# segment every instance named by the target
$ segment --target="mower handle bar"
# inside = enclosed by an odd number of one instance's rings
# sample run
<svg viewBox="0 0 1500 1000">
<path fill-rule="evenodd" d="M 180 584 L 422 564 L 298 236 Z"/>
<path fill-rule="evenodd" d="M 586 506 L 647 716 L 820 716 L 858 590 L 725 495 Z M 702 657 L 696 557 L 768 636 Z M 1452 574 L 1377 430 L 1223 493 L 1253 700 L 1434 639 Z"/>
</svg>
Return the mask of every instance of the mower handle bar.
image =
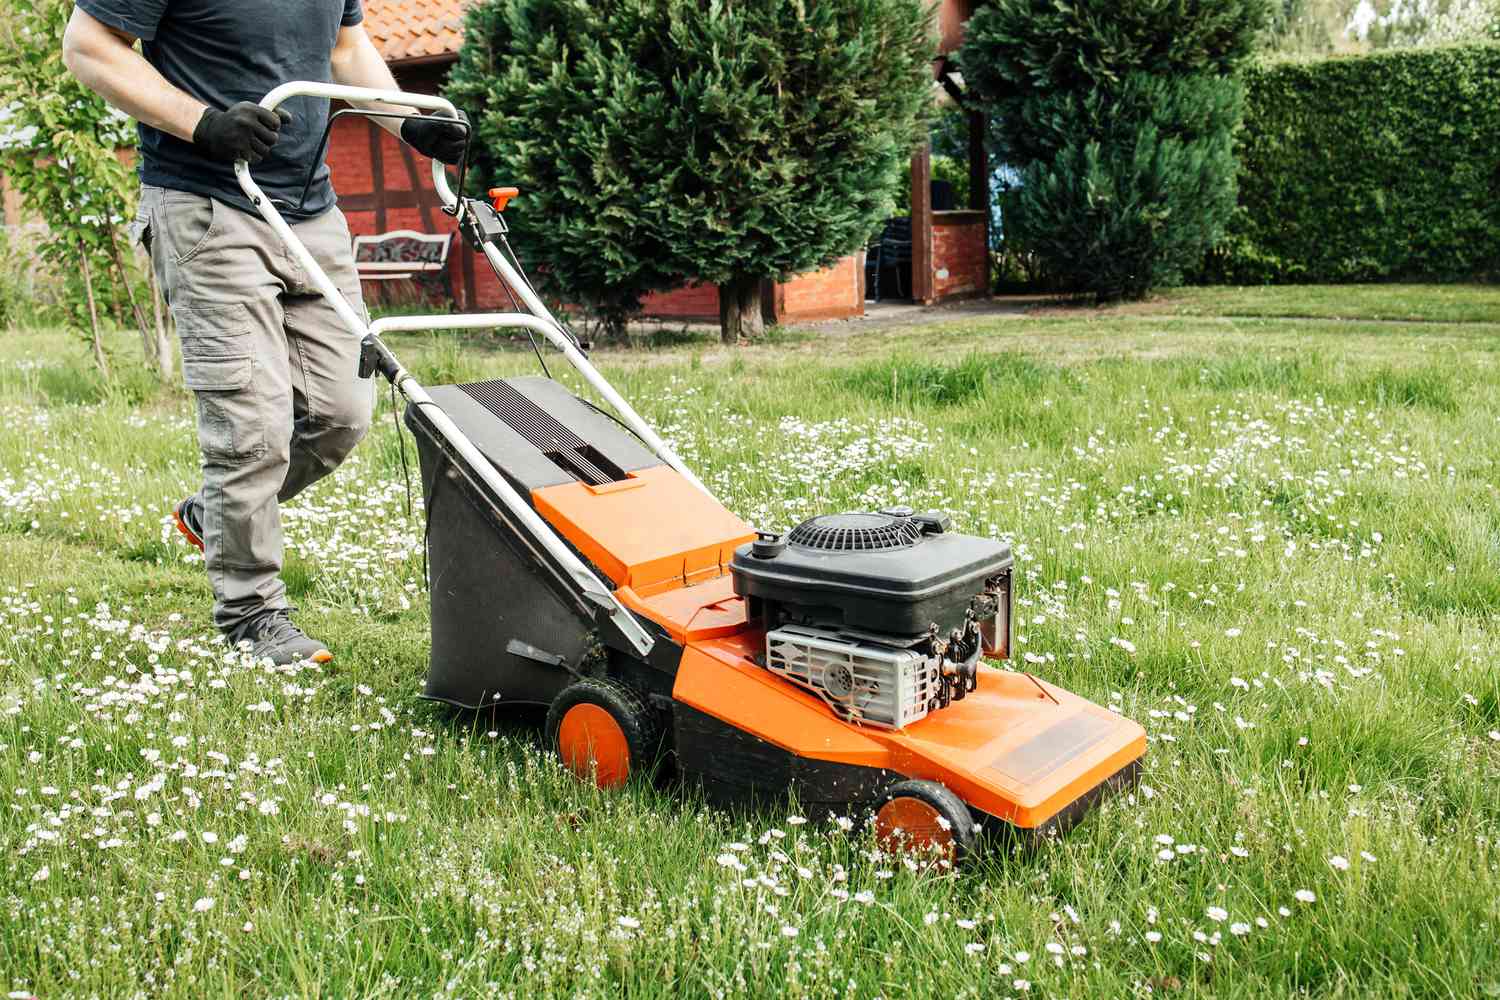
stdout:
<svg viewBox="0 0 1500 1000">
<path fill-rule="evenodd" d="M 305 81 L 292 81 L 274 88 L 259 103 L 261 107 L 273 111 L 290 97 L 309 96 L 345 101 L 351 104 L 373 102 L 414 107 L 420 110 L 440 112 L 444 117 L 458 119 L 459 115 L 454 105 L 442 96 L 382 90 Z M 457 207 L 459 199 L 450 186 L 445 166 L 435 158 L 432 162 L 432 172 L 434 187 L 445 208 L 451 210 Z M 238 161 L 234 167 L 238 176 L 242 161 Z"/>
</svg>

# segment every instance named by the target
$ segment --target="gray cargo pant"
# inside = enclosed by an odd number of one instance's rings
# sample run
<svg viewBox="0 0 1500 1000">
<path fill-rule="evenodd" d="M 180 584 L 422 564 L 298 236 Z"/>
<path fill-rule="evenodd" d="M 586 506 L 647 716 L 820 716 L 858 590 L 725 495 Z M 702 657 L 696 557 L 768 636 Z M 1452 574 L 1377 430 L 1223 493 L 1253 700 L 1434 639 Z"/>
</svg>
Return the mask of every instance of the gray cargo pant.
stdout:
<svg viewBox="0 0 1500 1000">
<path fill-rule="evenodd" d="M 357 379 L 359 342 L 315 289 L 281 240 L 262 219 L 200 195 L 148 186 L 143 187 L 136 225 L 169 304 L 180 339 L 184 382 L 195 394 L 203 480 L 200 492 L 206 565 L 215 598 L 213 618 L 226 633 L 267 609 L 289 607 L 282 579 L 283 539 L 279 505 L 334 470 L 368 430 L 372 411 L 372 382 Z M 320 217 L 293 225 L 293 229 L 348 300 L 364 315 L 347 223 L 335 207 Z"/>
</svg>

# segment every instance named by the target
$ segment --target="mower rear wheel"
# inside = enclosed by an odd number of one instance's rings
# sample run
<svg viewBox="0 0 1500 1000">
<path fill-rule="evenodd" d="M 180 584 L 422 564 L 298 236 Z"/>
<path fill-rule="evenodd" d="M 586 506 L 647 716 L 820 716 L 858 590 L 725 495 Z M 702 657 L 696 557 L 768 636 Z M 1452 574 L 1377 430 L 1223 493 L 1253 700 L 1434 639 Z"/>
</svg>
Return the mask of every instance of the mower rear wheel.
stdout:
<svg viewBox="0 0 1500 1000">
<path fill-rule="evenodd" d="M 946 786 L 933 781 L 912 779 L 899 782 L 889 787 L 879 798 L 874 817 L 875 836 L 882 849 L 892 853 L 903 853 L 933 857 L 958 865 L 973 851 L 977 841 L 974 821 L 968 806 Z"/>
<path fill-rule="evenodd" d="M 549 708 L 546 726 L 548 743 L 558 754 L 564 766 L 581 779 L 591 781 L 601 790 L 622 787 L 635 773 L 645 773 L 653 763 L 661 738 L 661 725 L 656 713 L 642 695 L 629 686 L 607 678 L 586 678 L 571 685 L 560 693 Z"/>
</svg>

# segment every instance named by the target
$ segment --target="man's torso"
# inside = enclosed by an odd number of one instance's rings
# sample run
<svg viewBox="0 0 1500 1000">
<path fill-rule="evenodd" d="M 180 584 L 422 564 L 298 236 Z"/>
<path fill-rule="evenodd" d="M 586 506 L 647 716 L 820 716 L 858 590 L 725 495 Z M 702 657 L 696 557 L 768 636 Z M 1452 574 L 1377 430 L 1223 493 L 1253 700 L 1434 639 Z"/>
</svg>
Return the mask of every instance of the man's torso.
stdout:
<svg viewBox="0 0 1500 1000">
<path fill-rule="evenodd" d="M 144 56 L 172 84 L 214 108 L 225 109 L 240 101 L 258 102 L 274 87 L 292 80 L 329 81 L 331 53 L 342 25 L 358 23 L 362 16 L 360 0 L 79 0 L 78 6 L 101 21 L 141 37 Z M 334 200 L 326 165 L 318 159 L 318 145 L 328 117 L 328 101 L 300 96 L 281 105 L 293 118 L 281 128 L 279 141 L 253 173 L 259 185 L 291 219 L 310 218 L 325 212 Z M 253 211 L 235 179 L 231 165 L 206 160 L 192 144 L 143 124 L 140 128 L 142 183 L 206 195 L 246 211 Z M 297 207 L 309 169 L 317 161 L 306 203 Z"/>
</svg>

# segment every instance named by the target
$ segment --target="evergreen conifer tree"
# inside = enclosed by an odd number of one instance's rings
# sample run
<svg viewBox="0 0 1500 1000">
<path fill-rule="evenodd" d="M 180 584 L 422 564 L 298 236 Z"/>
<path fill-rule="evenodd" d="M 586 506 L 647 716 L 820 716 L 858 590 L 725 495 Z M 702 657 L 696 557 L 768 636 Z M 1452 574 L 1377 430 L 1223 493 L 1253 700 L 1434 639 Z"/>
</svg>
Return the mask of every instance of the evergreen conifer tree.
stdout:
<svg viewBox="0 0 1500 1000">
<path fill-rule="evenodd" d="M 1220 236 L 1235 204 L 1234 132 L 1242 118 L 1243 92 L 1234 71 L 1253 52 L 1270 10 L 1267 0 L 992 0 L 972 16 L 959 57 L 967 83 L 989 113 L 996 157 L 1019 171 L 1020 183 L 1006 201 L 1005 234 L 1041 257 L 1049 275 L 1067 288 L 1095 293 L 1103 301 L 1141 297 L 1152 287 L 1176 283 Z"/>
<path fill-rule="evenodd" d="M 936 50 L 930 14 L 923 0 L 480 0 L 468 14 L 464 45 L 447 87 L 448 96 L 476 119 L 480 181 L 519 184 L 524 194 L 508 212 L 522 256 L 537 266 L 556 295 L 595 307 L 610 326 L 619 328 L 644 295 L 694 277 L 720 286 L 722 336 L 728 341 L 760 330 L 760 282 L 824 266 L 861 247 L 889 212 L 902 167 L 925 132 L 932 98 L 931 60 Z"/>
</svg>

